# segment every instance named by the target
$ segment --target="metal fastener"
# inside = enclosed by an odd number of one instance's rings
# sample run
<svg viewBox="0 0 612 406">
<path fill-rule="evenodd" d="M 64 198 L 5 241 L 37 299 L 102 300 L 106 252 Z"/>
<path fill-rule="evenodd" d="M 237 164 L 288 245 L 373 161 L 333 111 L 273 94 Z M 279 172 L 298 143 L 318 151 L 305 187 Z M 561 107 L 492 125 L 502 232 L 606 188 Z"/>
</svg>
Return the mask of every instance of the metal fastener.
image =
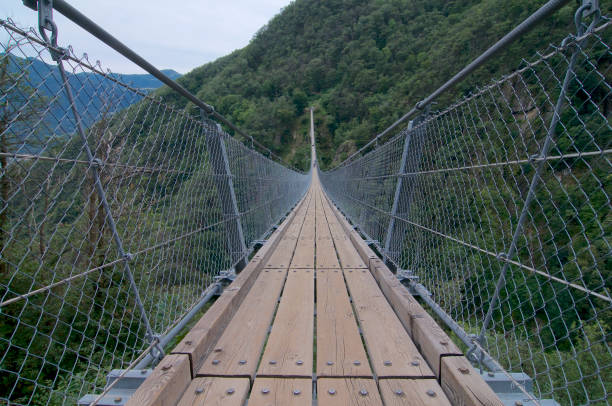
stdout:
<svg viewBox="0 0 612 406">
<path fill-rule="evenodd" d="M 413 360 L 411 363 L 412 366 L 419 366 L 420 364 L 421 363 L 417 360 Z"/>
<path fill-rule="evenodd" d="M 196 388 L 195 392 L 196 394 L 200 394 L 204 391 L 203 388 Z"/>
<path fill-rule="evenodd" d="M 185 341 L 185 344 L 188 345 L 192 345 L 192 341 L 188 340 L 189 341 Z"/>
<path fill-rule="evenodd" d="M 217 353 L 222 351 L 222 348 L 216 348 L 215 347 L 214 352 L 218 352 Z"/>
<path fill-rule="evenodd" d="M 239 364 L 242 365 L 244 365 L 248 362 L 245 360 L 239 360 Z"/>
<path fill-rule="evenodd" d="M 276 365 L 277 362 L 274 360 L 270 360 L 269 363 L 271 365 Z"/>
<path fill-rule="evenodd" d="M 353 362 L 354 365 L 359 366 L 361 364 L 359 360 L 358 362 L 357 360 Z"/>
<path fill-rule="evenodd" d="M 263 388 L 261 391 L 264 395 L 269 393 L 271 391 L 267 388 Z"/>
<path fill-rule="evenodd" d="M 163 371 L 166 371 L 170 369 L 171 369 L 172 365 L 173 364 L 167 364 L 161 367 L 162 372 Z"/>
<path fill-rule="evenodd" d="M 361 396 L 366 396 L 368 395 L 368 391 L 365 389 L 361 389 L 359 393 L 360 393 Z"/>
<path fill-rule="evenodd" d="M 399 396 L 403 396 L 404 394 L 404 393 L 401 389 L 397 389 L 394 393 L 395 393 L 395 395 Z"/>
<path fill-rule="evenodd" d="M 334 362 L 332 361 L 327 361 L 327 365 L 330 366 L 334 364 Z"/>
<path fill-rule="evenodd" d="M 235 389 L 234 388 L 230 388 L 225 392 L 230 395 L 234 393 L 235 393 Z"/>
<path fill-rule="evenodd" d="M 440 344 L 445 346 L 449 344 L 448 341 L 444 340 L 439 342 L 441 343 Z"/>
<path fill-rule="evenodd" d="M 139 372 L 144 375 L 145 374 L 147 373 L 147 370 L 145 369 L 143 369 Z"/>
<path fill-rule="evenodd" d="M 122 398 L 120 397 L 116 397 L 114 400 L 115 403 L 118 403 L 122 401 Z"/>
<path fill-rule="evenodd" d="M 297 360 L 296 363 L 298 365 L 303 365 L 303 361 L 301 360 Z"/>
<path fill-rule="evenodd" d="M 214 365 L 218 365 L 220 362 L 220 361 L 216 359 L 212 361 L 213 366 Z"/>
<path fill-rule="evenodd" d="M 384 366 L 391 366 L 392 364 L 392 362 L 387 360 L 385 361 L 384 362 Z"/>
<path fill-rule="evenodd" d="M 431 397 L 435 397 L 436 396 L 436 392 L 434 390 L 430 389 L 426 391 L 426 394 Z"/>
<path fill-rule="evenodd" d="M 490 371 L 488 373 L 489 378 L 490 377 L 494 377 L 495 375 L 495 373 Z"/>
<path fill-rule="evenodd" d="M 459 367 L 458 370 L 463 374 L 469 374 L 469 369 L 466 367 Z"/>
<path fill-rule="evenodd" d="M 522 401 L 519 400 L 515 402 L 515 406 L 523 406 L 523 405 Z"/>
<path fill-rule="evenodd" d="M 293 392 L 294 395 L 296 396 L 301 394 L 301 391 L 299 389 L 295 389 Z"/>
<path fill-rule="evenodd" d="M 335 395 L 336 391 L 335 389 L 331 388 L 328 390 L 328 393 L 331 395 Z"/>
</svg>

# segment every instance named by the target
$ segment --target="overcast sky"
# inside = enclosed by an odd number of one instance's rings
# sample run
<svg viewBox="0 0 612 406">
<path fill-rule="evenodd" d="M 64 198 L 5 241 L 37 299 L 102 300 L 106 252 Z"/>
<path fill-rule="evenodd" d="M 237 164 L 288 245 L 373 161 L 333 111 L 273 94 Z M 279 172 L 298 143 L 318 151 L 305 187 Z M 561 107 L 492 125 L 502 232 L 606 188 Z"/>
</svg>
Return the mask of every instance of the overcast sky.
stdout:
<svg viewBox="0 0 612 406">
<path fill-rule="evenodd" d="M 68 2 L 147 60 L 160 69 L 170 68 L 184 74 L 198 66 L 246 46 L 255 33 L 285 6 L 289 4 L 289 0 L 105 0 L 68 0 Z M 91 61 L 101 60 L 103 67 L 118 73 L 143 73 L 140 69 L 117 53 L 56 12 L 54 18 L 59 28 L 59 46 L 72 45 L 77 54 L 87 53 Z M 21 27 L 37 26 L 37 16 L 35 12 L 23 6 L 21 0 L 0 0 L 0 18 L 10 17 Z"/>
</svg>

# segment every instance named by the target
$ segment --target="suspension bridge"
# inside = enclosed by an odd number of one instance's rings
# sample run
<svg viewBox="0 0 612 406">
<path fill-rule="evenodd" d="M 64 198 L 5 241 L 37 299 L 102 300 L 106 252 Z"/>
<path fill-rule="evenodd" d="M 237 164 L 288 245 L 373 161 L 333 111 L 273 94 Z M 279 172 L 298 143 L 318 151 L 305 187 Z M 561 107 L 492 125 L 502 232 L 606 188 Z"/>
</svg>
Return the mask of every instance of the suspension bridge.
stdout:
<svg viewBox="0 0 612 406">
<path fill-rule="evenodd" d="M 0 63 L 0 255 L 0 405 L 78 405 L 608 405 L 612 387 L 610 178 L 612 143 L 609 29 L 612 21 L 594 0 L 579 1 L 565 41 L 520 60 L 506 76 L 475 85 L 471 93 L 434 109 L 433 102 L 569 2 L 551 0 L 380 134 L 335 167 L 323 171 L 317 157 L 315 109 L 310 107 L 310 166 L 306 172 L 292 167 L 212 107 L 169 78 L 64 0 L 23 1 L 39 15 L 39 31 L 23 29 L 11 20 L 0 20 L 4 39 Z M 135 88 L 59 43 L 53 11 L 62 14 L 167 85 L 188 107 L 180 109 L 153 94 Z"/>
</svg>

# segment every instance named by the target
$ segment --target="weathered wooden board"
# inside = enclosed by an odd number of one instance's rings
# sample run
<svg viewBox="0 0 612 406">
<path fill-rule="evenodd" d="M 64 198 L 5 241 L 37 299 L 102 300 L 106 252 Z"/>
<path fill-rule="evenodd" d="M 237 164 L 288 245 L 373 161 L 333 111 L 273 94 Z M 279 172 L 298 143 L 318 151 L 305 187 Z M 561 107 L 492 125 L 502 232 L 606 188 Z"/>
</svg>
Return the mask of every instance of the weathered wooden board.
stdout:
<svg viewBox="0 0 612 406">
<path fill-rule="evenodd" d="M 259 250 L 243 270 L 239 273 L 234 281 L 224 290 L 222 294 L 174 349 L 173 354 L 187 354 L 191 363 L 191 372 L 194 376 L 206 356 L 220 337 L 225 327 L 231 319 L 254 283 L 265 262 L 269 259 L 295 217 L 296 212 L 302 209 L 312 197 L 310 192 L 298 205 L 272 234 L 266 243 Z"/>
<path fill-rule="evenodd" d="M 344 270 L 345 277 L 362 330 L 367 349 L 374 371 L 379 378 L 388 377 L 408 377 L 421 378 L 434 376 L 432 371 L 424 360 L 379 288 L 369 270 L 359 269 L 357 270 Z"/>
<path fill-rule="evenodd" d="M 317 390 L 318 406 L 372 406 L 383 405 L 376 383 L 373 379 L 347 378 L 317 378 Z"/>
<path fill-rule="evenodd" d="M 340 264 L 338 260 L 337 255 L 335 248 L 331 239 L 323 239 L 317 238 L 316 243 L 316 269 L 340 269 Z"/>
<path fill-rule="evenodd" d="M 317 270 L 316 275 L 317 299 L 317 330 L 317 376 L 322 377 L 373 377 L 361 338 L 341 270 Z"/>
<path fill-rule="evenodd" d="M 288 269 L 292 259 L 295 249 L 297 243 L 297 239 L 287 238 L 280 241 L 270 259 L 266 262 L 265 267 L 267 269 Z"/>
<path fill-rule="evenodd" d="M 151 374 L 140 386 L 135 393 L 131 396 L 126 405 L 133 406 L 157 406 L 174 405 L 182 396 L 184 391 L 189 385 L 191 381 L 191 375 L 190 364 L 188 355 L 182 354 L 172 354 L 164 357 Z"/>
<path fill-rule="evenodd" d="M 314 297 L 314 270 L 307 270 L 301 269 L 289 271 L 281 300 L 261 362 L 258 372 L 258 376 L 272 376 L 311 377 L 313 369 Z"/>
<path fill-rule="evenodd" d="M 254 378 L 257 365 L 270 326 L 273 318 L 276 305 L 284 283 L 287 271 L 278 269 L 265 269 L 260 274 L 247 296 L 212 351 L 206 359 L 196 374 L 200 376 L 244 376 Z"/>
<path fill-rule="evenodd" d="M 248 402 L 248 406 L 312 406 L 312 378 L 264 378 L 258 377 L 255 381 Z"/>
<path fill-rule="evenodd" d="M 314 238 L 304 238 L 300 237 L 297 242 L 297 244 L 290 266 L 293 269 L 301 268 L 304 269 L 314 269 L 315 261 L 315 242 Z"/>
<path fill-rule="evenodd" d="M 379 379 L 380 392 L 386 406 L 451 406 L 450 402 L 435 379 Z"/>
<path fill-rule="evenodd" d="M 440 382 L 442 388 L 453 405 L 480 406 L 500 406 L 504 404 L 501 401 L 488 385 L 474 369 L 466 358 L 461 356 L 442 357 Z"/>
<path fill-rule="evenodd" d="M 227 378 L 201 377 L 193 380 L 181 399 L 177 406 L 242 406 L 247 398 L 249 392 L 250 382 L 248 378 Z"/>
</svg>

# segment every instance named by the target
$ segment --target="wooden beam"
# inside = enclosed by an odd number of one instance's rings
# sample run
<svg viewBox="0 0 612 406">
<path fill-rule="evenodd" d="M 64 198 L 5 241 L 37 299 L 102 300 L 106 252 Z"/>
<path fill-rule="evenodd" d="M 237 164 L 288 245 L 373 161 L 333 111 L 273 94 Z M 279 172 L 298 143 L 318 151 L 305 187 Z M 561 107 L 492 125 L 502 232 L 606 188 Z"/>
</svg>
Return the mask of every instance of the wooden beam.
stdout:
<svg viewBox="0 0 612 406">
<path fill-rule="evenodd" d="M 453 405 L 478 406 L 503 406 L 502 402 L 489 386 L 474 369 L 466 358 L 462 356 L 442 357 L 440 383 L 444 391 Z"/>
<path fill-rule="evenodd" d="M 451 406 L 451 403 L 435 379 L 381 379 L 379 382 L 380 391 L 383 399 L 386 406 Z"/>
<path fill-rule="evenodd" d="M 191 381 L 191 374 L 189 356 L 182 354 L 172 354 L 166 356 L 157 366 L 149 376 L 129 399 L 125 406 L 163 406 L 176 404 L 182 396 L 184 391 L 189 385 Z"/>
<path fill-rule="evenodd" d="M 264 378 L 258 377 L 255 381 L 248 402 L 248 406 L 312 406 L 312 378 Z"/>
</svg>

